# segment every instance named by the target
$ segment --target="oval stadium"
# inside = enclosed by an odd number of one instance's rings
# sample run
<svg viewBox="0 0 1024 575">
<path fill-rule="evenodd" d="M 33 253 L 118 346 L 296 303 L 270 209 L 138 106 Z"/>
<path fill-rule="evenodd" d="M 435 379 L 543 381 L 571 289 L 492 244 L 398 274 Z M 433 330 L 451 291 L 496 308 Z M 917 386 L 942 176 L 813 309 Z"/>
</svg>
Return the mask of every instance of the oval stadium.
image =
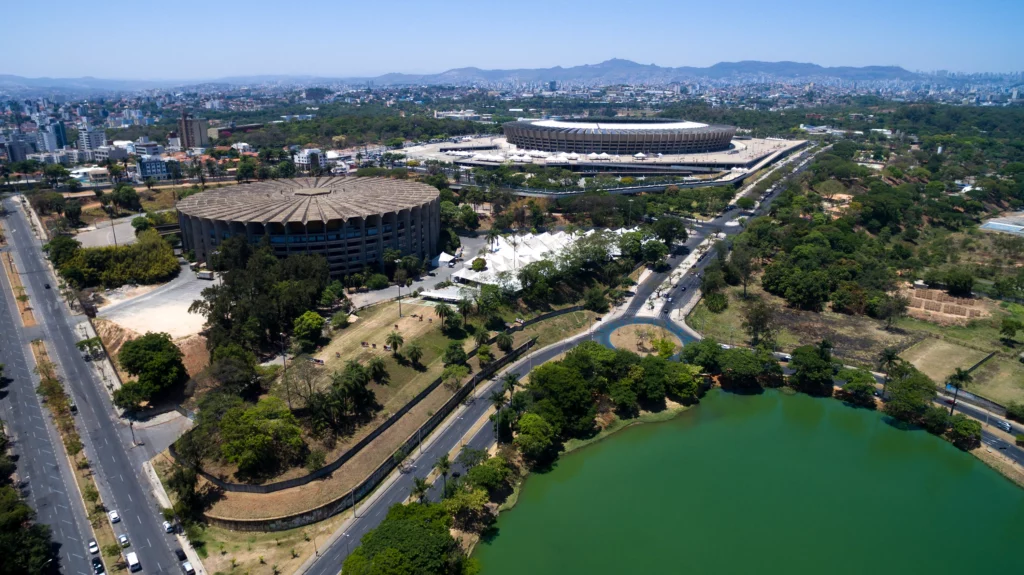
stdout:
<svg viewBox="0 0 1024 575">
<path fill-rule="evenodd" d="M 194 250 L 197 262 L 206 262 L 223 240 L 235 236 L 244 236 L 251 244 L 259 244 L 266 236 L 278 257 L 301 253 L 320 254 L 327 259 L 332 277 L 359 271 L 365 266 L 382 267 L 384 251 L 390 248 L 428 260 L 437 254 L 440 224 L 439 191 L 432 186 L 408 180 L 346 177 L 321 177 L 265 181 L 211 190 L 184 198 L 177 206 L 184 250 Z"/>
<path fill-rule="evenodd" d="M 552 152 L 605 153 L 613 155 L 658 154 L 686 154 L 712 152 L 728 149 L 737 128 L 731 126 L 706 124 L 681 120 L 595 119 L 582 120 L 522 120 L 503 124 L 504 133 L 509 143 L 515 145 L 520 149 Z"/>
</svg>

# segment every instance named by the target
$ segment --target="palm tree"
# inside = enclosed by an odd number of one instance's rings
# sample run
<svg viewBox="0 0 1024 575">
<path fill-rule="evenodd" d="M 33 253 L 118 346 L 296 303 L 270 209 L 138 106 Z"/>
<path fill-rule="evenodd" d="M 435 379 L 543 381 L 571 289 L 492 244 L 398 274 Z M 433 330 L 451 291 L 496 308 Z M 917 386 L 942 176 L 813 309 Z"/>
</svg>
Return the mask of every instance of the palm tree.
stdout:
<svg viewBox="0 0 1024 575">
<path fill-rule="evenodd" d="M 489 400 L 492 404 L 495 409 L 500 411 L 505 405 L 507 399 L 503 391 L 495 390 L 489 396 Z"/>
<path fill-rule="evenodd" d="M 462 315 L 464 324 L 466 322 L 468 314 L 472 311 L 473 304 L 471 300 L 467 298 L 463 297 L 455 304 L 460 314 Z"/>
<path fill-rule="evenodd" d="M 490 338 L 489 332 L 485 329 L 479 329 L 474 335 L 474 339 L 478 346 L 481 346 L 487 343 Z"/>
<path fill-rule="evenodd" d="M 411 342 L 407 347 L 406 345 L 406 350 L 404 354 L 414 365 L 418 364 L 424 353 L 420 345 L 415 342 Z"/>
<path fill-rule="evenodd" d="M 444 483 L 444 488 L 446 492 L 447 478 L 451 470 L 451 462 L 448 454 L 447 453 L 438 459 L 433 468 L 438 471 L 442 476 Z"/>
<path fill-rule="evenodd" d="M 510 372 L 505 374 L 502 379 L 501 382 L 503 392 L 511 395 L 518 383 L 519 378 L 519 374 L 514 372 Z"/>
<path fill-rule="evenodd" d="M 386 336 L 385 340 L 385 344 L 391 347 L 393 355 L 397 355 L 399 349 L 404 343 L 404 339 L 402 335 L 398 332 L 393 330 Z"/>
<path fill-rule="evenodd" d="M 497 229 L 492 227 L 492 228 L 488 230 L 485 236 L 486 241 L 489 248 L 493 248 L 494 243 L 501 235 Z"/>
<path fill-rule="evenodd" d="M 885 398 L 886 389 L 887 385 L 890 380 L 890 373 L 900 361 L 898 349 L 892 347 L 888 347 L 883 349 L 879 357 L 879 365 L 885 370 L 886 374 L 883 383 L 882 397 Z"/>
<path fill-rule="evenodd" d="M 442 327 L 446 326 L 448 321 L 455 313 L 453 309 L 448 305 L 444 303 L 440 303 L 435 306 L 435 313 L 440 319 L 442 323 Z"/>
<path fill-rule="evenodd" d="M 379 383 L 383 383 L 386 379 L 388 375 L 383 357 L 375 356 L 368 362 L 367 367 L 372 378 Z"/>
<path fill-rule="evenodd" d="M 424 478 L 414 477 L 414 482 L 410 496 L 423 504 L 427 498 L 428 491 L 430 486 Z"/>
<path fill-rule="evenodd" d="M 968 385 L 973 381 L 973 378 L 968 371 L 966 371 L 961 368 L 956 368 L 955 372 L 948 377 L 946 381 L 947 385 L 953 386 L 955 390 L 953 401 L 950 406 L 950 414 L 952 417 L 959 391 Z"/>
<path fill-rule="evenodd" d="M 496 339 L 496 344 L 499 349 L 506 353 L 510 352 L 514 344 L 513 336 L 507 331 L 502 331 L 497 334 Z"/>
</svg>

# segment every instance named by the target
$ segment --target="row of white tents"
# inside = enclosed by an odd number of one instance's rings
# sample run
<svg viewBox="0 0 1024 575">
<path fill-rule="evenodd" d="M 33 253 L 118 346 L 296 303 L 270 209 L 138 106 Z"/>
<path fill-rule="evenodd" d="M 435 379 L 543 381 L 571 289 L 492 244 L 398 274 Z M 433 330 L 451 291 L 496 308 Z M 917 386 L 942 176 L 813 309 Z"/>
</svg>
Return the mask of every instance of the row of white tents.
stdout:
<svg viewBox="0 0 1024 575">
<path fill-rule="evenodd" d="M 563 252 L 576 241 L 595 232 L 591 230 L 586 232 L 573 234 L 562 231 L 497 238 L 487 249 L 486 253 L 480 257 L 486 261 L 486 268 L 482 271 L 473 271 L 471 267 L 474 257 L 467 257 L 464 266 L 451 275 L 454 280 L 465 283 L 499 285 L 503 280 L 500 276 L 506 276 L 505 282 L 518 291 L 521 287 L 516 276 L 519 269 L 528 264 L 547 259 L 553 259 Z M 607 230 L 612 234 L 619 235 L 636 229 Z M 617 248 L 613 247 L 611 255 L 618 256 Z"/>
</svg>

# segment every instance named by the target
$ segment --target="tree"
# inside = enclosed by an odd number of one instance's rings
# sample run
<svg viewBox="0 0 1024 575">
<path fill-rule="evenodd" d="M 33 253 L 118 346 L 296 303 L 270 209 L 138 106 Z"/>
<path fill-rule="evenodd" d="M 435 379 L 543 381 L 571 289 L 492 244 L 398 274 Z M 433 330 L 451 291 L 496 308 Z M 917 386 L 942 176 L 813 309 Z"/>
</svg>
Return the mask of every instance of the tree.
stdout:
<svg viewBox="0 0 1024 575">
<path fill-rule="evenodd" d="M 852 404 L 870 407 L 874 407 L 875 380 L 873 375 L 869 371 L 862 369 L 853 369 L 848 368 L 840 370 L 838 378 L 846 382 L 842 389 Z"/>
<path fill-rule="evenodd" d="M 435 306 L 435 315 L 440 319 L 442 323 L 442 327 L 446 326 L 448 322 L 455 312 L 450 306 L 444 303 L 440 303 Z"/>
<path fill-rule="evenodd" d="M 790 381 L 796 389 L 812 395 L 832 395 L 833 379 L 836 374 L 837 366 L 833 361 L 831 353 L 832 346 L 830 342 L 824 340 L 816 346 L 802 346 L 793 350 L 789 366 L 795 371 L 790 377 Z"/>
<path fill-rule="evenodd" d="M 408 505 L 397 504 L 391 507 L 383 521 L 361 539 L 361 545 L 355 549 L 344 562 L 343 571 L 348 575 L 395 575 L 420 574 L 456 575 L 466 572 L 468 560 L 459 550 L 458 542 L 451 535 L 452 516 L 441 504 L 413 503 Z"/>
<path fill-rule="evenodd" d="M 757 269 L 755 263 L 753 250 L 745 244 L 742 243 L 735 246 L 731 255 L 730 264 L 737 274 L 743 287 L 743 297 L 747 298 L 747 287 L 750 280 Z"/>
<path fill-rule="evenodd" d="M 413 480 L 414 481 L 410 496 L 421 504 L 426 502 L 429 491 L 430 484 L 424 478 L 414 477 Z"/>
<path fill-rule="evenodd" d="M 404 337 L 398 332 L 393 330 L 386 336 L 385 340 L 385 344 L 391 347 L 393 355 L 397 355 L 399 349 L 405 342 Z"/>
<path fill-rule="evenodd" d="M 486 329 L 480 328 L 474 335 L 474 340 L 479 347 L 486 344 L 490 338 L 490 333 Z"/>
<path fill-rule="evenodd" d="M 966 451 L 978 446 L 982 437 L 982 428 L 981 423 L 962 414 L 956 414 L 951 417 L 949 435 L 950 439 L 955 446 Z"/>
<path fill-rule="evenodd" d="M 743 310 L 743 327 L 751 337 L 751 346 L 757 347 L 762 341 L 773 342 L 777 330 L 776 323 L 776 309 L 764 299 L 758 298 L 747 304 Z"/>
<path fill-rule="evenodd" d="M 928 431 L 936 435 L 944 435 L 949 428 L 951 417 L 943 407 L 931 405 L 927 407 L 921 417 L 921 425 Z"/>
<path fill-rule="evenodd" d="M 512 470 L 504 458 L 497 456 L 489 458 L 476 466 L 466 466 L 468 470 L 465 476 L 468 483 L 475 487 L 484 489 L 492 496 L 506 489 L 512 474 Z"/>
<path fill-rule="evenodd" d="M 891 329 L 895 321 L 904 316 L 909 308 L 909 299 L 900 294 L 885 295 L 879 310 L 879 318 L 886 320 L 886 329 Z"/>
<path fill-rule="evenodd" d="M 143 401 L 147 401 L 160 392 L 185 382 L 188 376 L 182 361 L 183 354 L 166 333 L 149 333 L 127 342 L 123 345 L 118 358 L 122 368 L 131 375 L 136 376 L 137 380 L 127 382 L 115 392 L 115 403 L 120 407 L 127 409 L 137 409 Z"/>
<path fill-rule="evenodd" d="M 739 348 L 732 348 L 722 352 L 719 359 L 721 371 L 721 380 L 723 388 L 744 389 L 760 388 L 758 377 L 762 370 L 762 366 L 752 351 Z"/>
<path fill-rule="evenodd" d="M 908 364 L 900 363 L 897 369 L 890 373 L 891 380 L 888 389 L 888 400 L 884 407 L 884 412 L 888 415 L 904 422 L 915 423 L 930 405 L 936 395 L 935 384 L 925 375 Z"/>
<path fill-rule="evenodd" d="M 305 351 L 309 351 L 314 348 L 322 336 L 323 327 L 325 323 L 324 318 L 314 311 L 310 310 L 304 313 L 293 321 L 293 335 Z"/>
<path fill-rule="evenodd" d="M 81 223 L 82 207 L 78 201 L 72 200 L 66 203 L 64 210 L 65 217 L 71 222 L 77 224 Z"/>
<path fill-rule="evenodd" d="M 1004 317 L 1001 322 L 1000 329 L 1000 333 L 1006 343 L 1011 344 L 1014 342 L 1014 338 L 1017 332 L 1024 328 L 1024 325 L 1020 322 L 1010 317 Z"/>
<path fill-rule="evenodd" d="M 519 420 L 519 432 L 514 441 L 515 446 L 520 450 L 524 457 L 535 462 L 544 461 L 549 457 L 554 446 L 555 432 L 551 425 L 542 417 L 534 413 L 526 413 Z"/>
<path fill-rule="evenodd" d="M 685 243 L 687 236 L 684 220 L 674 217 L 664 216 L 656 220 L 652 226 L 652 230 L 657 237 L 670 249 L 675 243 L 681 241 Z"/>
<path fill-rule="evenodd" d="M 463 379 L 470 373 L 466 366 L 456 364 L 445 367 L 441 375 L 443 385 L 453 393 L 458 390 Z"/>
<path fill-rule="evenodd" d="M 886 373 L 883 383 L 882 397 L 885 398 L 886 392 L 886 388 L 890 380 L 890 375 L 896 366 L 900 363 L 899 350 L 892 347 L 885 347 L 879 355 L 879 365 Z"/>
<path fill-rule="evenodd" d="M 233 408 L 224 413 L 219 425 L 222 457 L 235 464 L 243 475 L 260 475 L 277 471 L 282 466 L 301 461 L 305 447 L 298 421 L 281 399 L 272 396 L 261 398 L 254 406 Z"/>
<path fill-rule="evenodd" d="M 488 364 L 494 360 L 493 351 L 492 353 L 491 348 L 488 344 L 484 344 L 477 347 L 477 357 L 481 365 L 485 365 Z"/>
<path fill-rule="evenodd" d="M 456 305 L 457 310 L 462 316 L 464 324 L 467 320 L 468 316 L 472 311 L 473 307 L 473 302 L 468 298 L 464 297 L 459 299 Z"/>
<path fill-rule="evenodd" d="M 958 297 L 971 297 L 973 292 L 974 276 L 968 269 L 962 267 L 958 267 L 950 270 L 946 273 L 944 279 L 947 290 L 950 295 Z"/>
<path fill-rule="evenodd" d="M 958 395 L 960 390 L 970 384 L 973 380 L 973 378 L 968 371 L 966 371 L 958 367 L 955 372 L 947 377 L 946 384 L 953 387 L 955 391 L 953 401 L 950 405 L 950 414 L 952 417 Z"/>
<path fill-rule="evenodd" d="M 465 364 L 468 358 L 461 341 L 450 341 L 443 354 L 443 361 L 445 366 L 458 365 Z"/>
<path fill-rule="evenodd" d="M 495 338 L 495 342 L 498 348 L 507 354 L 511 351 L 514 344 L 514 340 L 511 334 L 505 330 L 497 334 Z"/>
<path fill-rule="evenodd" d="M 448 454 L 444 453 L 434 464 L 434 469 L 442 476 L 444 484 L 444 490 L 447 490 L 447 480 L 448 476 L 451 471 L 451 466 L 452 464 Z"/>
<path fill-rule="evenodd" d="M 414 341 L 405 347 L 404 355 L 408 358 L 413 365 L 418 365 L 424 353 L 422 347 Z"/>
<path fill-rule="evenodd" d="M 385 383 L 388 377 L 388 373 L 386 368 L 386 364 L 381 356 L 373 356 L 366 365 L 371 378 L 381 384 Z"/>
<path fill-rule="evenodd" d="M 654 240 L 649 240 L 643 244 L 642 250 L 644 261 L 650 265 L 657 266 L 662 263 L 669 252 L 668 247 L 662 242 Z"/>
</svg>

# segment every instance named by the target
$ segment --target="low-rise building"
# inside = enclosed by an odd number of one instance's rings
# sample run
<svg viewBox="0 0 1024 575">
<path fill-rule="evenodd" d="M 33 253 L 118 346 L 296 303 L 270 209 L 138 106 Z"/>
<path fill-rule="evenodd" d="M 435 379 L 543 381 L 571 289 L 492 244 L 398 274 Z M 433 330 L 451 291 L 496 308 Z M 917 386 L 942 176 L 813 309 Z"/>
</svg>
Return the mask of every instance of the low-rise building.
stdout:
<svg viewBox="0 0 1024 575">
<path fill-rule="evenodd" d="M 311 166 L 317 166 L 321 169 L 325 169 L 327 165 L 327 157 L 319 148 L 307 148 L 298 151 L 293 157 L 293 161 L 300 170 L 308 171 Z"/>
<path fill-rule="evenodd" d="M 126 149 L 110 146 L 101 146 L 92 150 L 93 161 L 100 162 L 104 162 L 108 160 L 117 161 L 128 159 L 128 152 Z"/>
<path fill-rule="evenodd" d="M 176 160 L 170 160 L 162 158 L 158 156 L 142 156 L 137 159 L 136 180 L 141 183 L 149 179 L 160 181 L 169 180 L 173 171 L 171 164 L 177 164 Z"/>
</svg>

